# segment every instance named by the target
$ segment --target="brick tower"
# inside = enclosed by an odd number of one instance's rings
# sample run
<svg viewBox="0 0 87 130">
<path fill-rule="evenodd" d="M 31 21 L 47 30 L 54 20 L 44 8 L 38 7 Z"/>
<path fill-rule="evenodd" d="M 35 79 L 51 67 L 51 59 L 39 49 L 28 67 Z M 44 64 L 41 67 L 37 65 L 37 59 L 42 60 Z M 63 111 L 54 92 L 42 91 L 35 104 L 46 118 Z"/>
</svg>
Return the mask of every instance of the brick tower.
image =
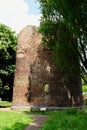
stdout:
<svg viewBox="0 0 87 130">
<path fill-rule="evenodd" d="M 44 106 L 49 107 L 66 107 L 72 105 L 72 103 L 70 103 L 70 93 L 63 83 L 63 75 L 58 68 L 54 63 L 53 55 L 51 50 L 45 47 L 41 44 L 42 40 L 42 38 L 41 34 L 38 33 L 38 28 L 37 28 L 33 26 L 26 26 L 20 33 L 18 39 L 17 53 L 16 60 L 16 66 L 14 82 L 13 99 L 13 104 L 12 108 L 15 109 L 21 109 L 19 108 L 25 109 L 29 109 L 32 105 L 35 106 L 40 107 Z"/>
</svg>

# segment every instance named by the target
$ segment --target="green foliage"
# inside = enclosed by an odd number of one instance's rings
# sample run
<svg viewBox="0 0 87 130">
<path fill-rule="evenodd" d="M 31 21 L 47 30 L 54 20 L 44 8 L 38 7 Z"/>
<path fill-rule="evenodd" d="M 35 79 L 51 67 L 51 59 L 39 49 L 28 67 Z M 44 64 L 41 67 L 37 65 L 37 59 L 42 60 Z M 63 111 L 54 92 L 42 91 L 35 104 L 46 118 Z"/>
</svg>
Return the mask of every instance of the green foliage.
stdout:
<svg viewBox="0 0 87 130">
<path fill-rule="evenodd" d="M 82 88 L 83 92 L 87 92 L 87 85 L 83 85 Z"/>
<path fill-rule="evenodd" d="M 86 124 L 87 117 L 87 113 L 85 111 L 74 109 L 67 109 L 69 110 L 59 111 L 57 112 L 51 117 L 47 120 L 41 129 L 42 130 L 82 130 L 82 129 L 86 130 L 87 128 L 87 122 Z"/>
<path fill-rule="evenodd" d="M 32 120 L 32 118 L 28 115 L 23 114 L 16 112 L 8 112 L 0 111 L 0 130 L 24 130 L 29 124 Z"/>
<path fill-rule="evenodd" d="M 81 74 L 83 78 L 84 76 L 84 74 L 82 74 L 87 72 L 87 58 L 86 54 L 87 48 L 87 29 L 86 31 L 87 23 L 87 12 L 86 7 L 87 1 L 85 0 L 81 1 L 83 0 L 78 1 L 76 0 L 72 1 L 66 0 L 37 0 L 40 2 L 42 15 L 40 29 L 40 31 L 43 35 L 43 40 L 46 45 L 54 51 L 55 60 L 56 62 L 63 71 L 65 71 L 65 76 L 68 76 L 73 75 L 73 71 L 75 73 L 79 73 L 76 75 L 79 75 L 81 69 Z"/>
<path fill-rule="evenodd" d="M 14 73 L 15 65 L 16 53 L 17 37 L 15 33 L 15 32 L 12 31 L 8 26 L 1 24 L 0 25 L 0 98 L 2 98 L 4 100 L 11 100 L 12 96 L 13 83 Z"/>
<path fill-rule="evenodd" d="M 82 80 L 82 88 L 83 92 L 87 92 L 87 85 L 83 79 Z M 87 78 L 86 75 L 85 78 Z"/>
</svg>

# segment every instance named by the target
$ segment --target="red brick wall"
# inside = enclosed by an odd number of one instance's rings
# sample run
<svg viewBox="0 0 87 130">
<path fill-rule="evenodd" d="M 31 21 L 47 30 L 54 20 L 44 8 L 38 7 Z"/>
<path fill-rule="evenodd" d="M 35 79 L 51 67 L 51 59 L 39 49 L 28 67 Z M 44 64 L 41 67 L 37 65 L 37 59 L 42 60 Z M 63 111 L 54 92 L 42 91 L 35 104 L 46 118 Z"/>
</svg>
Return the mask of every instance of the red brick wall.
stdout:
<svg viewBox="0 0 87 130">
<path fill-rule="evenodd" d="M 60 106 L 58 107 L 64 106 L 68 106 L 72 105 L 70 102 L 69 92 L 67 88 L 65 86 L 63 82 L 63 75 L 55 64 L 54 61 L 52 51 L 48 49 L 41 44 L 42 39 L 41 38 L 41 33 L 40 35 L 37 31 L 37 28 L 32 26 L 27 26 L 20 32 L 19 36 L 17 52 L 16 63 L 16 67 L 14 83 L 13 100 L 13 104 L 25 104 L 23 105 L 29 104 L 43 106 L 41 105 L 48 106 Z"/>
</svg>

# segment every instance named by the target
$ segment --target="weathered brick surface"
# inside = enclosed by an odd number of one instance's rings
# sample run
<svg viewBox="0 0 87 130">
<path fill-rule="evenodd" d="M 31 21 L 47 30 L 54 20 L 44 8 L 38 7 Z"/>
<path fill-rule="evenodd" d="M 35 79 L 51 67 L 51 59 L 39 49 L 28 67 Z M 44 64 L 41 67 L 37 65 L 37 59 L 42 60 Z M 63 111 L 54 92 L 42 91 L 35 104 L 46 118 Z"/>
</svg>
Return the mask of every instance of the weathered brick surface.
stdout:
<svg viewBox="0 0 87 130">
<path fill-rule="evenodd" d="M 15 77 L 14 82 L 13 101 L 13 105 L 23 104 L 24 105 L 29 104 L 43 106 L 41 105 L 48 106 L 70 106 L 69 94 L 66 88 L 63 83 L 63 75 L 58 68 L 54 63 L 53 55 L 51 50 L 48 49 L 41 44 L 42 39 L 41 34 L 40 35 L 37 31 L 37 28 L 32 26 L 27 26 L 21 31 L 19 35 L 17 52 L 16 63 Z"/>
</svg>

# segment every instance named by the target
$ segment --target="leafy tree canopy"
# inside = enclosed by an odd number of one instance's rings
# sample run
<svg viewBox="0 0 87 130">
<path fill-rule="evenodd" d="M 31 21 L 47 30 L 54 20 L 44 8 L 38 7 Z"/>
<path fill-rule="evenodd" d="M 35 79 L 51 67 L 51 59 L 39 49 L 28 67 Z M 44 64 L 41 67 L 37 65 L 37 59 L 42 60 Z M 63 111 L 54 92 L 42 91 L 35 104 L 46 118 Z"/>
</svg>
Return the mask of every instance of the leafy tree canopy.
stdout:
<svg viewBox="0 0 87 130">
<path fill-rule="evenodd" d="M 7 26 L 3 24 L 0 24 L 0 97 L 4 100 L 11 100 L 12 96 L 13 83 L 14 73 L 15 64 L 16 50 L 17 41 L 17 37 L 15 33 L 15 32 L 12 31 L 11 28 L 10 28 Z"/>
<path fill-rule="evenodd" d="M 46 45 L 52 49 L 53 49 L 55 56 L 55 60 L 56 62 L 65 73 L 68 76 L 72 75 L 72 72 L 77 73 L 79 72 L 79 67 L 80 65 L 81 75 L 83 78 L 87 73 L 87 5 L 87 0 L 38 0 L 40 3 L 41 7 L 41 11 L 42 15 L 41 22 L 40 31 L 43 35 L 43 40 Z M 84 80 L 86 81 L 86 77 Z"/>
</svg>

